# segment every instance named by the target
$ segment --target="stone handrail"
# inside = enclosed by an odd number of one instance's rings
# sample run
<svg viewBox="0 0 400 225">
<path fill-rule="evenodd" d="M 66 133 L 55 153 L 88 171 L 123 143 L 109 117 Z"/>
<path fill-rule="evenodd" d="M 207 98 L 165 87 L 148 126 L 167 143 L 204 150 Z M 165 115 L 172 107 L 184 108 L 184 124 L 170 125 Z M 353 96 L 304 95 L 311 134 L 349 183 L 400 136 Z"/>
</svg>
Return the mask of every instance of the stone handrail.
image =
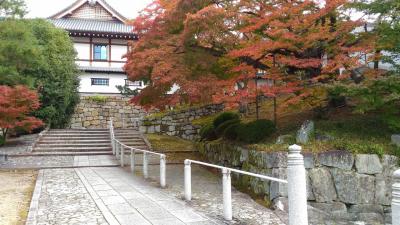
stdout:
<svg viewBox="0 0 400 225">
<path fill-rule="evenodd" d="M 164 154 L 154 152 L 140 149 L 128 146 L 124 144 L 120 141 L 115 138 L 115 136 L 113 124 L 113 120 L 111 118 L 110 123 L 110 135 L 113 153 L 116 157 L 120 159 L 121 168 L 125 166 L 124 158 L 125 150 L 126 149 L 130 150 L 130 163 L 132 174 L 135 170 L 135 158 L 136 152 L 142 152 L 143 154 L 143 175 L 146 180 L 148 177 L 148 155 L 155 155 L 160 157 L 160 185 L 162 188 L 166 187 L 166 155 Z"/>
<path fill-rule="evenodd" d="M 191 163 L 215 168 L 222 170 L 223 196 L 223 212 L 225 220 L 232 220 L 231 177 L 231 172 L 247 175 L 267 180 L 288 184 L 289 212 L 289 225 L 308 225 L 307 199 L 306 182 L 306 176 L 303 157 L 300 153 L 302 148 L 296 144 L 289 147 L 288 164 L 288 180 L 284 180 L 276 178 L 244 171 L 198 161 L 187 159 L 185 160 L 184 177 L 184 181 L 185 199 L 190 202 L 192 197 L 191 184 Z"/>
<path fill-rule="evenodd" d="M 391 205 L 392 209 L 392 225 L 400 225 L 400 170 L 396 170 L 393 174 L 392 196 L 392 201 Z"/>
</svg>

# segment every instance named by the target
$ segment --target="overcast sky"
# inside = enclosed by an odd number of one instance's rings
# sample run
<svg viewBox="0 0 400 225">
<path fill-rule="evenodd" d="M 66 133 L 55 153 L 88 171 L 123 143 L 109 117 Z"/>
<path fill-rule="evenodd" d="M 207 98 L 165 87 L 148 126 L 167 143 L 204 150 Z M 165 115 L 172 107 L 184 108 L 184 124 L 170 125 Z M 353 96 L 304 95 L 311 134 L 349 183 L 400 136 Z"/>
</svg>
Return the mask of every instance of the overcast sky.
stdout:
<svg viewBox="0 0 400 225">
<path fill-rule="evenodd" d="M 40 17 L 41 18 L 46 18 L 64 9 L 77 0 L 25 0 L 29 12 L 27 17 L 32 18 Z M 128 18 L 134 18 L 137 14 L 137 13 L 151 2 L 151 0 L 106 0 L 109 4 L 123 15 Z"/>
</svg>

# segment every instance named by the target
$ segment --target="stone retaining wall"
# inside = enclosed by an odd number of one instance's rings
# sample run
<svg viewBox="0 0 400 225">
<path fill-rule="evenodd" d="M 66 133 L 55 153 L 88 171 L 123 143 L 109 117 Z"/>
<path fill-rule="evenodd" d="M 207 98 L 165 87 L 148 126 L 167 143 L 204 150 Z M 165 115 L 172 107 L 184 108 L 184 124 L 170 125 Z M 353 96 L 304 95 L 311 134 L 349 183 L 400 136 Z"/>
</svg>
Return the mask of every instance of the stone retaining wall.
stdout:
<svg viewBox="0 0 400 225">
<path fill-rule="evenodd" d="M 165 135 L 181 137 L 181 138 L 189 140 L 194 140 L 199 138 L 199 134 L 200 126 L 194 125 L 192 123 L 193 120 L 220 112 L 224 109 L 223 105 L 209 105 L 197 108 L 193 108 L 176 112 L 171 112 L 164 115 L 160 117 L 152 118 L 145 118 L 139 130 L 144 133 L 157 133 Z"/>
<path fill-rule="evenodd" d="M 108 96 L 103 99 L 96 99 L 96 97 L 90 96 L 81 96 L 80 102 L 77 106 L 71 120 L 70 127 L 73 128 L 84 128 L 88 129 L 99 128 L 107 128 L 111 117 L 114 121 L 114 126 L 117 128 L 125 127 L 127 128 L 138 127 L 138 123 L 142 117 L 144 117 L 147 113 L 143 110 L 141 106 L 136 106 L 129 103 L 130 99 L 120 96 Z"/>
<path fill-rule="evenodd" d="M 312 224 L 332 224 L 327 221 L 334 221 L 334 224 L 356 224 L 356 221 L 364 221 L 368 224 L 389 224 L 391 220 L 391 196 L 392 174 L 398 167 L 398 157 L 385 155 L 381 159 L 376 155 L 370 155 L 362 154 L 356 155 L 343 151 L 332 151 L 318 154 L 304 154 L 307 173 L 307 192 L 309 205 L 316 209 L 310 213 Z M 247 171 L 271 176 L 286 179 L 287 157 L 287 152 L 269 153 L 246 149 L 221 142 L 199 143 L 199 150 L 210 162 Z M 233 174 L 233 183 L 241 188 L 245 188 L 256 194 L 272 200 L 278 207 L 287 204 L 287 185 L 274 182 L 262 181 L 257 178 Z"/>
</svg>

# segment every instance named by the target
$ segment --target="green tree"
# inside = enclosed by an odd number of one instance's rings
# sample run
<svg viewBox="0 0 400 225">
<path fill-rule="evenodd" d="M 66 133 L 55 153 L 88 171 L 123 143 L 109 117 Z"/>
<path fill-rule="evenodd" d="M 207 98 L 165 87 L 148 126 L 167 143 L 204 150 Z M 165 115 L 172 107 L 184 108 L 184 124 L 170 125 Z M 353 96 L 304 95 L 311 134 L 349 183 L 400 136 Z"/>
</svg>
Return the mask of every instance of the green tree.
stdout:
<svg viewBox="0 0 400 225">
<path fill-rule="evenodd" d="M 376 49 L 378 55 L 383 51 L 387 51 L 392 54 L 382 56 L 382 60 L 389 63 L 393 64 L 400 71 L 400 8 L 400 2 L 397 0 L 384 0 L 386 1 L 378 0 L 358 0 L 355 4 L 356 8 L 362 11 L 373 18 L 374 18 L 374 31 L 378 39 Z"/>
<path fill-rule="evenodd" d="M 353 105 L 355 102 L 355 112 L 360 114 L 373 113 L 380 116 L 381 120 L 390 128 L 395 132 L 400 132 L 400 82 L 400 75 L 392 73 L 385 76 L 381 76 L 375 79 L 367 79 L 359 84 L 342 84 L 335 86 L 334 90 L 340 94 L 335 96 L 346 96 L 352 98 Z"/>
<path fill-rule="evenodd" d="M 58 29 L 48 22 L 43 20 L 5 20 L 0 23 L 0 85 L 13 85 L 22 84 L 27 85 L 38 90 L 42 105 L 40 109 L 35 112 L 35 116 L 41 119 L 52 127 L 59 128 L 63 127 L 68 124 L 75 107 L 79 100 L 77 89 L 79 85 L 78 72 L 75 62 L 75 58 L 76 54 L 74 50 L 73 45 L 68 35 L 64 30 Z"/>
<path fill-rule="evenodd" d="M 0 17 L 23 17 L 26 13 L 26 6 L 24 0 L 0 0 Z"/>
</svg>

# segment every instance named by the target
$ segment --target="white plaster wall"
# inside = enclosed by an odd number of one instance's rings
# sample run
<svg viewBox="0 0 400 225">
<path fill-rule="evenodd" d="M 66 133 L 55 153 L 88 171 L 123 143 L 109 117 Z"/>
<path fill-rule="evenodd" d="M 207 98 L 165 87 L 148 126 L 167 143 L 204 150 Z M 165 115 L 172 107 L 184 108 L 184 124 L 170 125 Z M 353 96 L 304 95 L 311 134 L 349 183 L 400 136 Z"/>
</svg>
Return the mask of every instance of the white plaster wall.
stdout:
<svg viewBox="0 0 400 225">
<path fill-rule="evenodd" d="M 77 58 L 76 62 L 78 66 L 106 67 L 117 68 L 122 68 L 125 64 L 126 60 L 121 57 L 126 54 L 128 49 L 126 45 L 128 44 L 128 40 L 111 39 L 111 61 L 123 61 L 121 62 L 110 62 L 106 61 L 104 62 L 96 61 L 92 62 L 86 61 L 90 59 L 92 54 L 89 42 L 90 42 L 90 38 L 80 37 L 71 37 L 74 42 L 74 46 L 77 53 Z M 127 76 L 123 74 L 118 74 L 103 72 L 105 73 L 97 72 L 95 73 L 85 73 L 80 75 L 80 85 L 79 92 L 83 93 L 100 94 L 118 94 L 120 93 L 116 87 L 118 85 L 125 85 L 125 79 L 127 79 Z M 109 79 L 109 86 L 105 86 L 91 85 L 91 78 L 104 78 Z M 109 44 L 109 40 L 102 38 L 93 38 L 93 44 L 100 43 Z M 140 87 L 132 86 L 131 89 L 144 88 Z M 88 42 L 86 43 L 75 43 L 77 42 Z"/>
<path fill-rule="evenodd" d="M 127 46 L 115 45 L 111 45 L 111 61 L 126 61 L 126 58 L 122 58 L 127 52 Z"/>
<path fill-rule="evenodd" d="M 117 74 L 97 73 L 85 73 L 80 75 L 80 85 L 79 92 L 84 93 L 103 93 L 118 94 L 120 93 L 118 89 L 115 87 L 118 85 L 124 86 L 125 84 L 125 79 L 127 79 L 127 76 L 123 74 Z M 109 86 L 105 86 L 91 85 L 91 79 L 94 78 L 104 78 L 109 79 Z M 138 87 L 134 86 L 136 87 L 131 87 L 131 89 L 143 88 L 143 85 L 142 87 Z"/>
<path fill-rule="evenodd" d="M 127 76 L 122 74 L 114 74 L 94 73 L 86 73 L 88 74 L 83 74 L 80 76 L 80 80 L 81 79 L 79 92 L 101 93 L 119 93 L 118 89 L 115 87 L 118 85 L 122 85 L 122 87 L 125 83 L 125 78 L 126 80 Z M 109 86 L 98 86 L 96 85 L 92 86 L 91 83 L 91 78 L 108 78 L 109 80 Z"/>
<path fill-rule="evenodd" d="M 74 43 L 75 50 L 77 51 L 77 58 L 80 59 L 86 59 L 86 60 L 90 59 L 90 44 L 76 43 Z"/>
</svg>

